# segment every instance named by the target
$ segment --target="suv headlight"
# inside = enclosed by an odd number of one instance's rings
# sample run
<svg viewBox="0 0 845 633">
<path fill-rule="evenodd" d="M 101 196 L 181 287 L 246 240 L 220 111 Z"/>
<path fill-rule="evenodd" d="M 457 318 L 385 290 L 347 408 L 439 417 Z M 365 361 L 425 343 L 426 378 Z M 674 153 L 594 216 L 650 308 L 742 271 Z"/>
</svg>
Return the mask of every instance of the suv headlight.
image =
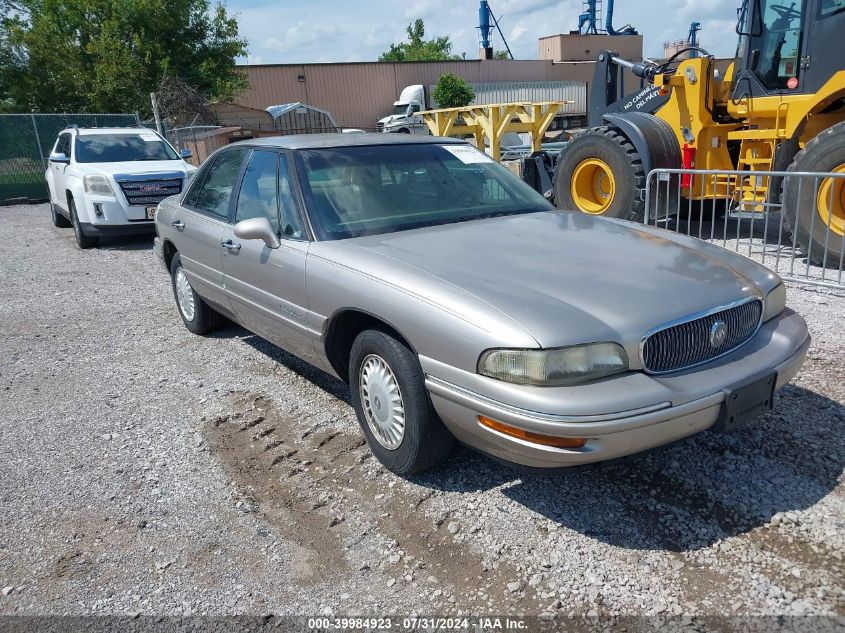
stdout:
<svg viewBox="0 0 845 633">
<path fill-rule="evenodd" d="M 478 360 L 478 373 L 490 377 L 512 383 L 540 386 L 559 386 L 576 384 L 627 371 L 628 367 L 628 357 L 623 347 L 617 343 L 603 342 L 567 347 L 538 350 L 528 349 L 496 349 L 485 351 Z"/>
<path fill-rule="evenodd" d="M 113 190 L 109 182 L 108 178 L 102 175 L 85 175 L 83 178 L 84 189 L 86 193 L 91 193 L 101 195 L 115 196 Z"/>
<path fill-rule="evenodd" d="M 764 309 L 763 322 L 768 321 L 781 313 L 785 309 L 786 301 L 786 292 L 784 284 L 781 283 L 770 291 L 766 297 L 764 304 Z"/>
</svg>

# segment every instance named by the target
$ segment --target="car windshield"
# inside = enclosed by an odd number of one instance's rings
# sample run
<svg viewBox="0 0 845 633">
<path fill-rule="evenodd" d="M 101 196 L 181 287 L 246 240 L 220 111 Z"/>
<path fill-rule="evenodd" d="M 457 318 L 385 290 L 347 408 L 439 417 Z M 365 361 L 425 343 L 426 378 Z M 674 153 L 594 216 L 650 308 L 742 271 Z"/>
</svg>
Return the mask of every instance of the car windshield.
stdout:
<svg viewBox="0 0 845 633">
<path fill-rule="evenodd" d="M 149 161 L 176 160 L 180 158 L 169 144 L 156 134 L 151 132 L 136 134 L 102 134 L 77 136 L 75 146 L 76 162 L 81 163 L 101 163 L 131 161 Z"/>
<path fill-rule="evenodd" d="M 406 111 L 408 107 L 408 104 L 396 104 L 398 105 L 394 105 L 393 115 L 405 115 Z"/>
<path fill-rule="evenodd" d="M 553 208 L 543 197 L 490 157 L 466 144 L 402 144 L 301 150 L 296 153 L 298 172 L 312 225 L 318 239 L 329 240 L 393 232 L 504 215 L 522 214 L 548 210 Z"/>
</svg>

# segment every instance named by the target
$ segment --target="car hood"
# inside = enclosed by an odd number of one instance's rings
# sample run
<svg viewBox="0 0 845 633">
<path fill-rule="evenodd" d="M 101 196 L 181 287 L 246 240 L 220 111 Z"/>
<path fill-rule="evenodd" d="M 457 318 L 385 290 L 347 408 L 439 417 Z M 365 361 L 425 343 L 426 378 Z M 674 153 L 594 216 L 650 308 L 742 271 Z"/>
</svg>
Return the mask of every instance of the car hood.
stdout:
<svg viewBox="0 0 845 633">
<path fill-rule="evenodd" d="M 728 251 L 662 230 L 570 212 L 545 212 L 523 215 L 493 218 L 347 240 L 351 244 L 392 261 L 394 267 L 409 268 L 456 287 L 521 325 L 543 348 L 614 339 L 634 351 L 644 333 L 657 326 L 752 295 L 761 296 L 766 291 L 760 287 L 777 279 L 757 265 Z"/>
<path fill-rule="evenodd" d="M 194 168 L 182 160 L 165 160 L 161 161 L 133 161 L 102 163 L 77 163 L 78 170 L 86 174 L 103 174 L 112 176 L 116 174 L 133 175 L 141 175 L 161 173 L 172 173 L 177 172 L 183 174 L 189 174 Z"/>
</svg>

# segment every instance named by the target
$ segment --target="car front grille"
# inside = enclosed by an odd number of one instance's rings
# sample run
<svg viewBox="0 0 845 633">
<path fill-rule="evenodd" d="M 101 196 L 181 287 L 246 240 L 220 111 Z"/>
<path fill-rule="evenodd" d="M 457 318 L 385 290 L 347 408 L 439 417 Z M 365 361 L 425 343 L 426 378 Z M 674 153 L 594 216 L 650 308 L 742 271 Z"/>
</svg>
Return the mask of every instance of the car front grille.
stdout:
<svg viewBox="0 0 845 633">
<path fill-rule="evenodd" d="M 763 307 L 760 299 L 752 298 L 724 309 L 662 328 L 648 335 L 642 342 L 641 351 L 643 369 L 650 373 L 665 373 L 695 366 L 726 354 L 740 346 L 753 336 L 760 325 Z M 720 341 L 718 335 L 712 335 L 719 322 L 725 325 L 724 340 Z"/>
<path fill-rule="evenodd" d="M 167 197 L 181 193 L 182 187 L 182 179 L 134 180 L 125 180 L 121 179 L 118 182 L 122 191 L 126 197 L 129 204 L 133 206 L 149 206 L 156 205 Z"/>
<path fill-rule="evenodd" d="M 385 123 L 381 122 L 377 122 L 376 127 L 376 132 L 380 133 L 383 132 Z"/>
</svg>

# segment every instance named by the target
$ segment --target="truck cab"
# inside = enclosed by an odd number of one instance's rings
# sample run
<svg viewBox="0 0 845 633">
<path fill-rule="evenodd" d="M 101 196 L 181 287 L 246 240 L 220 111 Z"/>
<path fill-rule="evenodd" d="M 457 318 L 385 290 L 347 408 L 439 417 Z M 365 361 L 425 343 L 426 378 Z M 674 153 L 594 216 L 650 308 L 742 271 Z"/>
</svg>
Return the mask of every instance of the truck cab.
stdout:
<svg viewBox="0 0 845 633">
<path fill-rule="evenodd" d="M 403 89 L 397 101 L 393 102 L 393 110 L 391 114 L 377 121 L 377 131 L 382 132 L 387 132 L 428 135 L 430 132 L 419 112 L 427 109 L 424 85 L 412 85 Z"/>
</svg>

